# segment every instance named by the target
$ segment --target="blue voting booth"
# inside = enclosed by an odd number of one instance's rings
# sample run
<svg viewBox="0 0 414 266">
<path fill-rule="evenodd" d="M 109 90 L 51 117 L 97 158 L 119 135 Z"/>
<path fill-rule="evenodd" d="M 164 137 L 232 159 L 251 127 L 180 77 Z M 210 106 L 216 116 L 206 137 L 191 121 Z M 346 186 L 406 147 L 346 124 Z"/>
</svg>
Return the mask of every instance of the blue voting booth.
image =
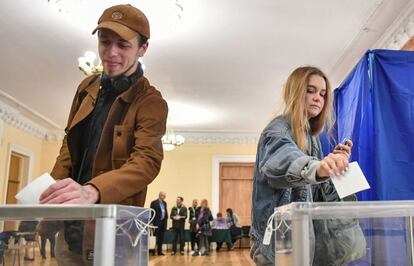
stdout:
<svg viewBox="0 0 414 266">
<path fill-rule="evenodd" d="M 354 146 L 352 152 L 351 161 L 358 161 L 372 189 L 358 193 L 358 198 L 362 201 L 393 200 L 414 200 L 414 52 L 407 51 L 373 50 L 366 53 L 348 76 L 335 91 L 334 96 L 336 123 L 330 140 L 325 133 L 321 139 L 325 154 L 330 152 L 334 144 L 339 142 L 346 138 L 352 139 Z M 390 265 L 389 258 L 393 257 L 393 265 L 408 265 L 409 258 L 406 249 L 402 248 L 407 240 L 407 231 L 405 227 L 401 228 L 401 221 L 389 221 L 382 223 L 376 220 L 374 225 L 365 226 L 371 229 L 363 231 L 367 237 L 368 245 L 375 254 L 371 254 L 371 265 Z M 375 241 L 376 237 L 381 234 L 387 236 L 396 236 L 385 241 Z M 367 265 L 362 262 L 352 265 Z M 398 262 L 394 259 L 398 255 Z M 360 224 L 364 228 L 364 223 Z"/>
</svg>

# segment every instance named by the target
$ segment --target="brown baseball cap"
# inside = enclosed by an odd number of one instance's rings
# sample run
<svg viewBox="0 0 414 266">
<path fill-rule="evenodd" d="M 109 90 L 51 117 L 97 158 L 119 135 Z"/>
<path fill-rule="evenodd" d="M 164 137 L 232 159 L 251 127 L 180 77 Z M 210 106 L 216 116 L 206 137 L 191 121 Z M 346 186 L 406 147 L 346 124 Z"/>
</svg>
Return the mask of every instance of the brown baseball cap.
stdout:
<svg viewBox="0 0 414 266">
<path fill-rule="evenodd" d="M 98 21 L 98 26 L 93 30 L 92 34 L 95 34 L 96 31 L 100 29 L 108 29 L 113 31 L 119 35 L 125 40 L 129 40 L 135 37 L 139 34 L 147 38 L 150 38 L 150 29 L 149 22 L 147 18 L 143 12 L 131 5 L 128 4 L 124 5 L 116 5 L 109 8 L 105 10 L 101 16 Z"/>
</svg>

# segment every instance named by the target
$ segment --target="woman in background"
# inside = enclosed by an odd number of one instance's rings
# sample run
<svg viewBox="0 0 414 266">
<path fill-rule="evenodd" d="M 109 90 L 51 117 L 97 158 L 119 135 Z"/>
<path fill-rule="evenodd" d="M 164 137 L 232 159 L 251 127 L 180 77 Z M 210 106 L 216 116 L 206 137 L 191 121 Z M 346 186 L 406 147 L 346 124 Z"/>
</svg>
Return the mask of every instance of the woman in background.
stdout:
<svg viewBox="0 0 414 266">
<path fill-rule="evenodd" d="M 226 221 L 227 219 L 228 226 L 230 230 L 232 241 L 232 245 L 229 249 L 233 249 L 234 243 L 240 238 L 242 231 L 239 223 L 239 219 L 237 215 L 235 214 L 231 208 L 229 208 L 226 210 L 227 216 Z"/>
<path fill-rule="evenodd" d="M 209 244 L 208 237 L 212 237 L 212 231 L 210 223 L 213 219 L 213 217 L 209 208 L 208 207 L 208 202 L 205 198 L 201 202 L 201 207 L 197 209 L 195 215 L 197 220 L 196 229 L 198 235 L 199 241 L 199 251 L 197 251 L 192 255 L 194 256 L 198 256 L 201 252 L 201 256 L 204 256 L 209 255 Z"/>
<path fill-rule="evenodd" d="M 226 215 L 227 215 L 226 219 L 229 227 L 235 226 L 240 227 L 239 223 L 239 219 L 237 215 L 235 214 L 231 208 L 228 208 L 226 211 Z"/>
</svg>

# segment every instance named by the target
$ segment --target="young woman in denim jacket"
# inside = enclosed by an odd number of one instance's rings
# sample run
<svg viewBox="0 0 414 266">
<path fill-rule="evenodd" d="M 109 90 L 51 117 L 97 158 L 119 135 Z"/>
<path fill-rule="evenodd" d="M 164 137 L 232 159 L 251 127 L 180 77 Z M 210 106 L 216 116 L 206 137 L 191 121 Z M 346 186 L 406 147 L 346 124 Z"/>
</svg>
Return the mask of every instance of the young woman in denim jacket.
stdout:
<svg viewBox="0 0 414 266">
<path fill-rule="evenodd" d="M 298 201 L 318 201 L 321 188 L 328 195 L 337 194 L 328 176 L 342 174 L 348 167 L 352 144 L 349 140 L 348 146 L 340 144 L 328 156 L 323 157 L 320 141 L 318 135 L 326 124 L 329 128 L 333 122 L 331 113 L 332 107 L 332 92 L 330 84 L 325 74 L 316 67 L 300 67 L 293 71 L 284 85 L 284 97 L 285 107 L 283 115 L 274 118 L 263 131 L 259 140 L 254 178 L 252 205 L 253 209 L 251 235 L 252 244 L 251 251 L 251 256 L 257 265 L 274 265 L 275 256 L 274 251 L 274 234 L 269 245 L 263 245 L 263 239 L 268 219 L 274 211 L 275 207 Z"/>
</svg>

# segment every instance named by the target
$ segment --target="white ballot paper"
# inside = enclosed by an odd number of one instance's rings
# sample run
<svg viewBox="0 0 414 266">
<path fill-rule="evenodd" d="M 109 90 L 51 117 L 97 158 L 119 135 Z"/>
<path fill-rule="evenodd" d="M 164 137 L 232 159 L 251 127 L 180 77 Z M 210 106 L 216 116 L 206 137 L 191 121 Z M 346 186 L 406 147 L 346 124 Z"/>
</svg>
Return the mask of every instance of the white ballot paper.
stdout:
<svg viewBox="0 0 414 266">
<path fill-rule="evenodd" d="M 56 182 L 48 173 L 45 173 L 31 182 L 18 193 L 15 197 L 20 203 L 25 204 L 39 204 L 39 198 L 40 196 L 48 187 Z"/>
<path fill-rule="evenodd" d="M 341 199 L 345 197 L 360 191 L 371 188 L 370 187 L 358 163 L 357 162 L 353 162 L 349 164 L 349 168 L 344 175 L 338 176 L 331 176 L 331 179 L 339 196 Z"/>
</svg>

